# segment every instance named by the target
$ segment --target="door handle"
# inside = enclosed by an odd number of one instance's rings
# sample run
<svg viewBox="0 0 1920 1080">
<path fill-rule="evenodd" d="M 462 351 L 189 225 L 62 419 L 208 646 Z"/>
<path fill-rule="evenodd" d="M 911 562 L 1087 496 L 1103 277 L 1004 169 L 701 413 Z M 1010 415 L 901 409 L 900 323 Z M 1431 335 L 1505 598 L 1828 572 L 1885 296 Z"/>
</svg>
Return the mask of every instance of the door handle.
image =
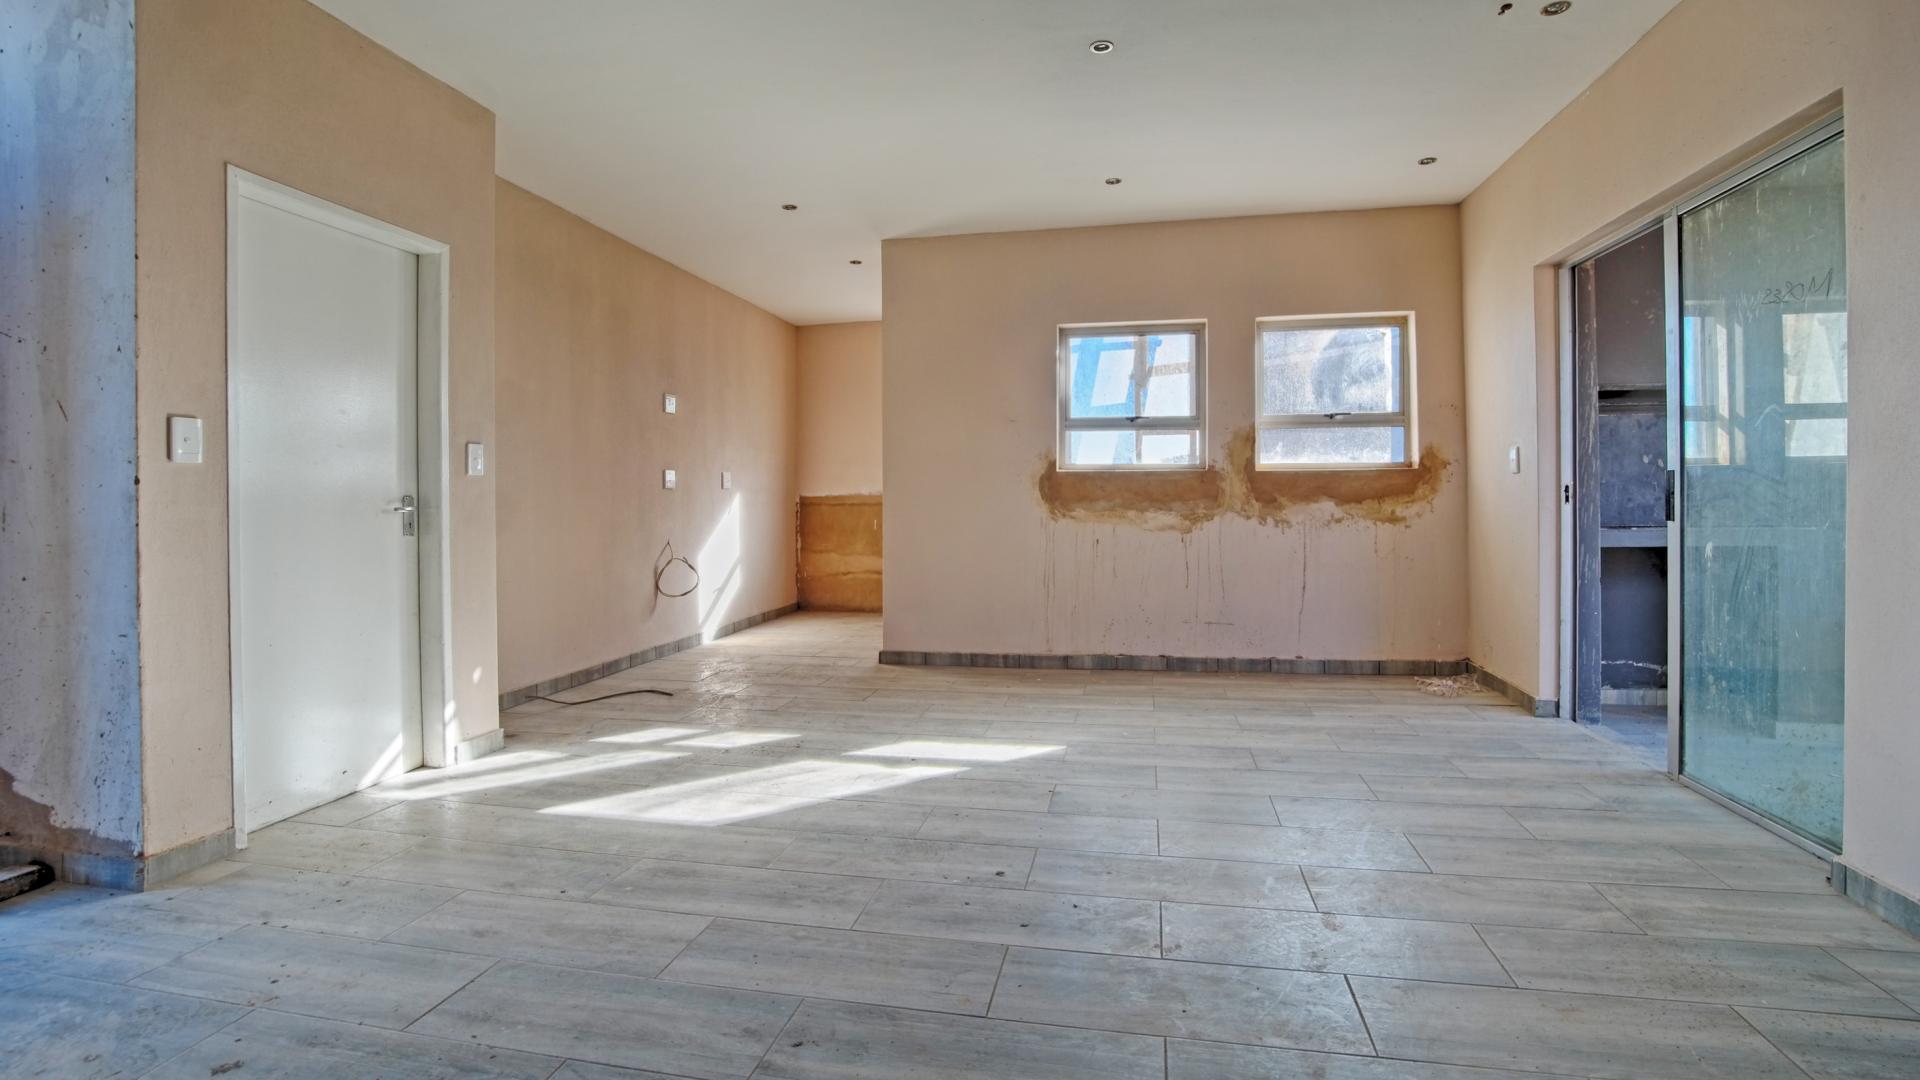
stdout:
<svg viewBox="0 0 1920 1080">
<path fill-rule="evenodd" d="M 402 515 L 402 536 L 415 536 L 415 516 L 417 509 L 415 497 L 410 495 L 403 495 L 400 500 L 400 504 L 389 508 L 393 512 Z"/>
</svg>

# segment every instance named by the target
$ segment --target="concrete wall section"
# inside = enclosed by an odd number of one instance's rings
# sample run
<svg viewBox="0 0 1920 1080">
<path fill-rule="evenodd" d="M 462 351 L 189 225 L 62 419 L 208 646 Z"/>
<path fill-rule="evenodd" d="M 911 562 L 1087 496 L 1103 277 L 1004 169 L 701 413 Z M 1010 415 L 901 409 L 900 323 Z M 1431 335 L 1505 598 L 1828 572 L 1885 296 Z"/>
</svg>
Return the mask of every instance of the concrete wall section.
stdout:
<svg viewBox="0 0 1920 1080">
<path fill-rule="evenodd" d="M 881 491 L 882 476 L 881 457 L 881 325 L 878 321 L 807 326 L 798 328 L 798 489 L 801 496 L 875 494 Z"/>
<path fill-rule="evenodd" d="M 1472 601 L 1471 654 L 1494 672 L 1545 698 L 1556 692 L 1557 478 L 1549 467 L 1511 476 L 1504 467 L 1505 446 L 1518 442 L 1541 464 L 1555 460 L 1556 336 L 1552 267 L 1585 246 L 1649 214 L 1844 101 L 1847 119 L 1851 417 L 1848 492 L 1845 858 L 1855 869 L 1911 896 L 1920 896 L 1920 850 L 1910 826 L 1920 814 L 1911 779 L 1920 773 L 1920 731 L 1912 722 L 1911 658 L 1920 651 L 1920 576 L 1912 572 L 1913 537 L 1920 534 L 1920 504 L 1912 498 L 1911 463 L 1920 452 L 1910 404 L 1920 398 L 1920 368 L 1907 360 L 1920 333 L 1920 307 L 1911 303 L 1912 254 L 1920 245 L 1920 126 L 1913 121 L 1913 103 L 1920 100 L 1920 7 L 1907 0 L 1809 4 L 1788 0 L 1686 0 L 1475 191 L 1462 208 L 1470 443 L 1467 474 Z"/>
<path fill-rule="evenodd" d="M 0 11 L 0 337 L 0 860 L 28 856 L 50 860 L 72 877 L 93 855 L 122 863 L 140 850 L 142 839 L 135 508 L 133 0 L 15 0 Z"/>
<path fill-rule="evenodd" d="M 792 604 L 795 597 L 795 330 L 785 322 L 613 236 L 539 197 L 500 180 L 498 188 L 499 484 L 501 687 L 513 690 Z M 655 577 L 669 546 L 699 568 L 700 586 L 677 600 L 656 595 Z M 684 567 L 674 566 L 660 584 L 668 593 L 692 583 Z M 661 401 L 668 392 L 677 396 L 677 414 L 665 415 Z M 662 471 L 675 469 L 678 487 L 664 491 Z"/>
<path fill-rule="evenodd" d="M 1459 659 L 1467 653 L 1458 215 L 1451 206 L 889 241 L 884 263 L 885 648 L 904 651 L 1067 654 L 1088 653 L 1336 659 Z M 1262 316 L 1413 311 L 1420 469 L 1254 474 L 1250 468 L 1256 320 Z M 1145 476 L 1051 471 L 1056 438 L 1056 340 L 1061 323 L 1207 320 L 1208 470 Z"/>
<path fill-rule="evenodd" d="M 466 441 L 493 442 L 494 134 L 491 113 L 302 0 L 167 0 L 138 7 L 138 235 L 141 633 L 148 852 L 159 853 L 231 826 L 226 453 L 226 168 L 228 163 L 451 245 L 450 414 L 446 450 L 457 463 Z M 463 476 L 456 465 L 450 505 L 454 740 L 472 739 L 497 728 L 494 478 Z M 166 462 L 166 416 L 190 414 L 206 420 L 205 465 L 177 465 Z"/>
</svg>

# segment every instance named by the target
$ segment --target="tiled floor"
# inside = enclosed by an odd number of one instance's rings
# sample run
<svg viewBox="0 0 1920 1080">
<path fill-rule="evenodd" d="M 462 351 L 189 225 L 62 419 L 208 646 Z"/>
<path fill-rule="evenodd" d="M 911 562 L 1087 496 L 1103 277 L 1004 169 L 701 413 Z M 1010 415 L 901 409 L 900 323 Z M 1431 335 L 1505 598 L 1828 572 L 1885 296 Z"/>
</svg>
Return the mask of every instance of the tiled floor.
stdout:
<svg viewBox="0 0 1920 1080">
<path fill-rule="evenodd" d="M 457 771 L 418 773 L 255 834 L 248 850 L 172 889 L 135 896 L 58 886 L 0 906 L 0 1071 L 10 1076 L 704 1078 L 896 1080 L 1322 1077 L 1343 1080 L 1906 1078 L 1920 1076 L 1920 944 L 1828 891 L 1819 862 L 1652 772 L 1634 753 L 1567 724 L 1525 716 L 1488 695 L 1430 698 L 1405 679 L 878 668 L 875 620 L 801 615 L 569 692 L 574 699 L 646 685 L 674 691 L 565 709 L 540 702 L 509 714 L 507 750 Z"/>
</svg>

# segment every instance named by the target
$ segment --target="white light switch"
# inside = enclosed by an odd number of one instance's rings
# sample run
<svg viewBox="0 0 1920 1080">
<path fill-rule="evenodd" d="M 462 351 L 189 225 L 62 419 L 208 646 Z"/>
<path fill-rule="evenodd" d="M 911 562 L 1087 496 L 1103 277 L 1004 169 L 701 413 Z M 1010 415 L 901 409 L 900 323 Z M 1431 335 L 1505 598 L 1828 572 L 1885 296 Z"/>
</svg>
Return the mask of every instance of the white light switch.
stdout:
<svg viewBox="0 0 1920 1080">
<path fill-rule="evenodd" d="M 663 408 L 665 413 L 672 414 L 677 413 L 677 397 L 673 394 L 665 394 L 663 400 Z"/>
<path fill-rule="evenodd" d="M 1519 444 L 1510 445 L 1508 456 L 1509 473 L 1517 474 L 1521 473 L 1521 448 Z"/>
<path fill-rule="evenodd" d="M 466 471 L 468 476 L 476 477 L 485 475 L 485 451 L 484 444 L 477 442 L 468 442 L 466 446 Z"/>
<path fill-rule="evenodd" d="M 663 488 L 670 490 L 677 488 L 677 478 L 675 470 L 671 469 L 666 469 L 663 473 Z"/>
<path fill-rule="evenodd" d="M 723 490 L 727 490 L 731 489 L 732 483 L 732 476 L 730 471 L 723 470 L 721 474 L 721 486 Z"/>
<path fill-rule="evenodd" d="M 203 423 L 198 417 L 170 416 L 168 420 L 168 456 L 171 463 L 198 464 L 203 462 Z"/>
</svg>

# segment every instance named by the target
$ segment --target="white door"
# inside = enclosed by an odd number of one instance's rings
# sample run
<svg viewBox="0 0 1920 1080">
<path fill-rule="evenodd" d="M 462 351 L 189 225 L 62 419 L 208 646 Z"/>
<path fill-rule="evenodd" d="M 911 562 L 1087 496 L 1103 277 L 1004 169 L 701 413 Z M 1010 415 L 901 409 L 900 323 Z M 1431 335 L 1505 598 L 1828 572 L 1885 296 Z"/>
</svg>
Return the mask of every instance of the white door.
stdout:
<svg viewBox="0 0 1920 1080">
<path fill-rule="evenodd" d="M 243 195 L 235 203 L 230 303 L 233 307 L 229 368 L 231 561 L 235 710 L 242 830 L 258 828 L 355 791 L 420 764 L 418 541 L 412 512 L 395 511 L 416 494 L 418 255 Z"/>
</svg>

